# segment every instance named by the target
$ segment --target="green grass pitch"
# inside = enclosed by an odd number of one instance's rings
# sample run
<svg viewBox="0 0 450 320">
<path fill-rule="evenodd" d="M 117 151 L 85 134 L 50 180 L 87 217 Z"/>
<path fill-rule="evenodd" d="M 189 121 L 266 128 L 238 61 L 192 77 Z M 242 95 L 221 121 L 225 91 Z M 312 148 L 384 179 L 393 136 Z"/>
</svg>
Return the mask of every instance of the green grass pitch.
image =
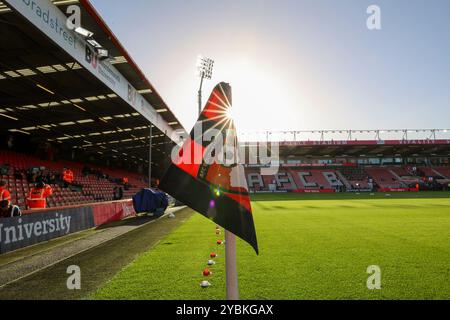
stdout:
<svg viewBox="0 0 450 320">
<path fill-rule="evenodd" d="M 368 195 L 346 194 L 321 195 L 273 194 L 255 196 L 252 203 L 261 255 L 257 257 L 250 247 L 242 241 L 238 240 L 238 268 L 241 299 L 292 299 L 296 300 L 311 299 L 450 299 L 450 193 L 421 193 L 417 194 Z M 90 298 L 99 299 L 225 299 L 224 247 L 216 247 L 215 225 L 197 213 L 186 223 L 124 269 Z M 212 268 L 213 274 L 209 279 L 213 286 L 201 290 L 202 272 L 212 251 L 218 251 L 217 265 Z M 366 269 L 371 265 L 378 265 L 381 269 L 381 290 L 369 290 L 366 283 L 369 276 Z"/>
</svg>

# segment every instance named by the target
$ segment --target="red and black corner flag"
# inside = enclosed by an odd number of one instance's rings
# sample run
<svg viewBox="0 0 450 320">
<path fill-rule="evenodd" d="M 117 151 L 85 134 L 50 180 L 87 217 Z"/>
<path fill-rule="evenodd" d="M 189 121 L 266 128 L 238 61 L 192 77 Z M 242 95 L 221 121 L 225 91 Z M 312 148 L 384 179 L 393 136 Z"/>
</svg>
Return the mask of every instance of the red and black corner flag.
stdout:
<svg viewBox="0 0 450 320">
<path fill-rule="evenodd" d="M 217 224 L 249 243 L 258 254 L 257 240 L 246 178 L 243 165 L 239 163 L 239 150 L 234 122 L 229 116 L 229 110 L 231 106 L 231 86 L 226 83 L 220 83 L 214 89 L 200 117 L 193 130 L 176 157 L 172 156 L 172 162 L 160 184 L 160 188 L 189 207 L 212 220 Z"/>
</svg>

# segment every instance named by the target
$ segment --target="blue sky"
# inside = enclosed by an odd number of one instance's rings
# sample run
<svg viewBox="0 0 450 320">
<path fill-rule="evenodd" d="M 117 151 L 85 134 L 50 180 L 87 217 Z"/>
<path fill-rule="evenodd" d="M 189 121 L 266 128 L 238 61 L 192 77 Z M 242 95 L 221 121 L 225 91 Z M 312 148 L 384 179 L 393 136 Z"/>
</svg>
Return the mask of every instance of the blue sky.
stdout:
<svg viewBox="0 0 450 320">
<path fill-rule="evenodd" d="M 370 1 L 360 0 L 226 0 L 178 0 L 90 0 L 187 129 L 191 128 L 197 118 L 196 93 L 199 84 L 195 72 L 195 64 L 198 53 L 208 56 L 216 60 L 214 78 L 205 85 L 204 96 L 208 95 L 215 84 L 226 80 L 233 86 L 234 104 L 237 126 L 240 131 L 269 129 L 274 130 L 362 129 L 450 128 L 450 1 L 442 0 L 421 1 L 411 0 Z M 381 7 L 382 31 L 369 31 L 366 26 L 367 8 L 371 3 Z"/>
</svg>

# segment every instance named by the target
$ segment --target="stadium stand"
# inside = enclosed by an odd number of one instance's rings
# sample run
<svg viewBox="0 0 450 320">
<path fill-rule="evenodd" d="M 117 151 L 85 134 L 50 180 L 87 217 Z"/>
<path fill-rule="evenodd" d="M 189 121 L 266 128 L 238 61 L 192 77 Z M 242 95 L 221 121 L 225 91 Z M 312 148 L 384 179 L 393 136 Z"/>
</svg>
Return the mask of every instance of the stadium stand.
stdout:
<svg viewBox="0 0 450 320">
<path fill-rule="evenodd" d="M 286 170 L 283 170 L 278 173 L 274 178 L 276 186 L 277 186 L 278 190 L 287 191 L 291 191 L 297 189 L 296 184 L 294 178 L 294 173 Z"/>
<path fill-rule="evenodd" d="M 27 195 L 33 185 L 33 178 L 32 171 L 39 172 L 54 190 L 53 196 L 49 197 L 47 203 L 48 207 L 55 207 L 76 205 L 96 202 L 113 201 L 113 195 L 114 187 L 119 186 L 123 187 L 121 182 L 123 177 L 128 177 L 130 182 L 129 190 L 124 190 L 124 199 L 130 199 L 137 191 L 148 186 L 143 177 L 138 174 L 121 170 L 116 170 L 101 167 L 91 168 L 91 173 L 83 173 L 83 165 L 79 163 L 67 161 L 59 161 L 57 162 L 42 160 L 37 157 L 10 151 L 0 151 L 0 164 L 4 169 L 0 178 L 8 183 L 8 187 L 11 192 L 12 202 L 25 209 Z M 72 188 L 63 188 L 61 182 L 60 175 L 64 167 L 69 168 L 74 172 L 75 179 Z"/>
<path fill-rule="evenodd" d="M 414 173 L 410 167 L 393 167 L 388 169 L 390 170 L 390 171 L 398 181 L 402 182 L 408 185 L 412 184 L 416 184 L 420 182 L 420 177 L 415 173 Z"/>
<path fill-rule="evenodd" d="M 407 170 L 406 168 L 402 167 L 393 167 L 389 169 L 396 175 L 400 177 L 406 176 L 410 176 L 410 174 Z"/>
<path fill-rule="evenodd" d="M 335 171 L 331 170 L 294 170 L 293 175 L 295 181 L 299 189 L 311 189 L 309 190 L 318 189 L 333 189 L 342 184 L 337 177 Z"/>
<path fill-rule="evenodd" d="M 348 183 L 351 189 L 368 189 L 370 188 L 369 183 L 369 176 L 365 170 L 363 168 L 359 167 L 353 167 L 347 166 L 339 169 L 338 171 Z"/>
<path fill-rule="evenodd" d="M 260 174 L 260 170 L 252 168 L 246 168 L 246 176 L 249 187 L 252 191 L 263 191 L 265 188 L 265 184 L 263 179 L 261 175 Z"/>
<path fill-rule="evenodd" d="M 387 130 L 396 139 L 388 140 L 383 139 L 384 131 L 359 131 L 349 130 L 341 132 L 331 131 L 312 131 L 267 133 L 267 134 L 258 133 L 255 137 L 262 137 L 279 145 L 279 154 L 280 172 L 287 172 L 293 183 L 283 182 L 283 187 L 276 183 L 276 177 L 258 177 L 259 169 L 254 166 L 251 170 L 247 168 L 248 173 L 252 172 L 250 187 L 256 186 L 253 190 L 262 192 L 273 191 L 273 183 L 277 184 L 276 192 L 310 192 L 355 191 L 406 192 L 450 190 L 450 130 L 437 130 Z M 250 146 L 254 145 L 254 137 L 248 133 L 241 138 Z M 336 140 L 331 138 L 339 133 L 348 135 L 348 140 Z M 377 133 L 377 140 L 366 140 L 368 133 Z M 409 139 L 412 133 L 417 133 L 417 139 Z M 306 139 L 306 135 L 313 135 L 313 139 Z M 316 140 L 319 132 L 321 140 Z M 272 184 L 272 188 L 268 188 L 268 183 Z M 278 140 L 280 136 L 285 139 Z"/>
<path fill-rule="evenodd" d="M 438 172 L 431 167 L 419 167 L 418 169 L 420 174 L 425 177 L 432 177 L 440 178 L 444 177 Z"/>
<path fill-rule="evenodd" d="M 372 179 L 376 182 L 379 187 L 384 188 L 401 188 L 403 187 L 402 182 L 398 180 L 394 174 L 388 169 L 390 168 L 382 167 L 366 167 L 365 169 L 366 171 Z"/>
<path fill-rule="evenodd" d="M 328 189 L 335 189 L 344 185 L 339 179 L 336 170 L 322 170 L 284 169 L 280 170 L 276 175 L 266 176 L 262 176 L 259 170 L 254 168 L 247 168 L 247 177 L 250 189 L 258 191 L 270 191 L 270 185 L 274 186 L 277 191 L 313 190 Z"/>
<path fill-rule="evenodd" d="M 437 172 L 440 176 L 447 178 L 445 179 L 450 179 L 450 167 L 435 167 L 434 166 L 433 171 Z"/>
<path fill-rule="evenodd" d="M 343 166 L 338 169 L 325 168 L 321 169 L 293 168 L 282 168 L 277 175 L 266 176 L 262 176 L 259 168 L 246 168 L 246 176 L 251 191 L 256 192 L 264 192 L 275 191 L 279 192 L 310 191 L 340 191 L 344 190 L 349 191 L 375 191 L 381 189 L 397 189 L 414 188 L 418 184 L 423 184 L 429 182 L 424 178 L 432 176 L 442 183 L 446 183 L 450 182 L 450 167 L 421 167 L 413 172 L 410 166 L 383 167 L 367 166 Z"/>
</svg>

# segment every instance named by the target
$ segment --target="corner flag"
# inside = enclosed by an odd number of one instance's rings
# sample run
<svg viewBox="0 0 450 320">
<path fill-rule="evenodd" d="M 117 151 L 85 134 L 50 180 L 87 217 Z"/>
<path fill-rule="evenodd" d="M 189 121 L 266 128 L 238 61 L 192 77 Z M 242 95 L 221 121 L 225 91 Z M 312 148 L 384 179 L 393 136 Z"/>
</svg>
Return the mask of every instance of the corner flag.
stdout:
<svg viewBox="0 0 450 320">
<path fill-rule="evenodd" d="M 239 156 L 236 131 L 233 119 L 230 119 L 228 112 L 231 107 L 231 86 L 226 83 L 220 83 L 214 89 L 196 125 L 176 157 L 168 169 L 160 184 L 160 188 L 188 206 L 249 243 L 258 254 L 258 247 L 247 183 L 243 165 L 239 163 Z"/>
</svg>

